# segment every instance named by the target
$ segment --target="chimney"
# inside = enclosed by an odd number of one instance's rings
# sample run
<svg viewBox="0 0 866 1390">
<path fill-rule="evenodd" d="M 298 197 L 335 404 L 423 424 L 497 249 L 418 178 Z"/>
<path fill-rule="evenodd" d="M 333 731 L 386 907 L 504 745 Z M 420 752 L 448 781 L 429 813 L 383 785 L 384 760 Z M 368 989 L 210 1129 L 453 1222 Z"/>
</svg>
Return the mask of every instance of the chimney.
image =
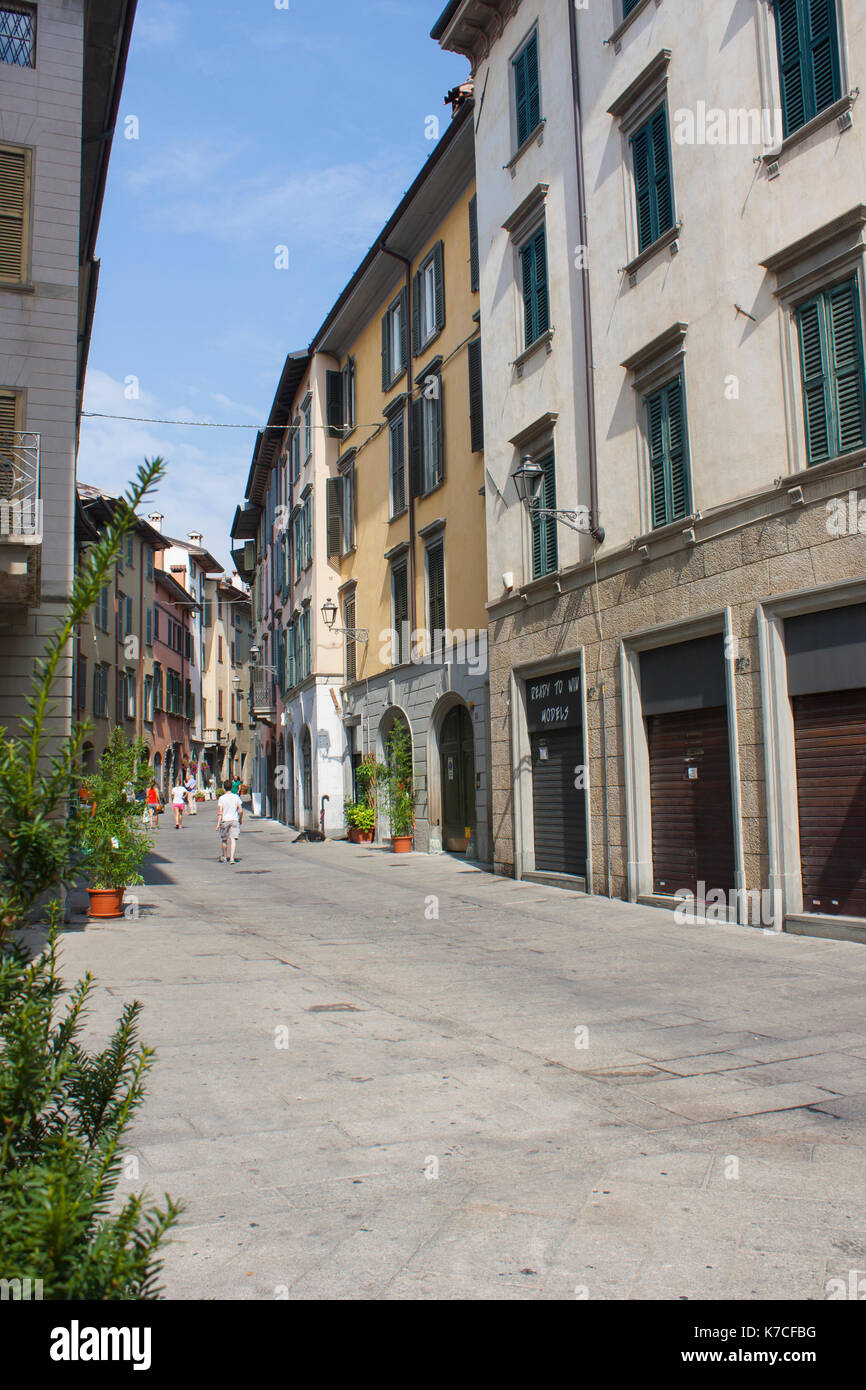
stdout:
<svg viewBox="0 0 866 1390">
<path fill-rule="evenodd" d="M 149 524 L 156 530 L 161 533 L 165 518 L 164 514 L 156 513 L 151 513 L 147 519 Z"/>
<path fill-rule="evenodd" d="M 451 104 L 452 110 L 452 120 L 466 103 L 474 97 L 474 83 L 471 79 L 449 90 L 444 99 L 445 104 Z"/>
<path fill-rule="evenodd" d="M 203 533 L 191 532 L 188 536 L 189 541 L 194 545 L 199 547 L 202 545 L 203 537 Z"/>
</svg>

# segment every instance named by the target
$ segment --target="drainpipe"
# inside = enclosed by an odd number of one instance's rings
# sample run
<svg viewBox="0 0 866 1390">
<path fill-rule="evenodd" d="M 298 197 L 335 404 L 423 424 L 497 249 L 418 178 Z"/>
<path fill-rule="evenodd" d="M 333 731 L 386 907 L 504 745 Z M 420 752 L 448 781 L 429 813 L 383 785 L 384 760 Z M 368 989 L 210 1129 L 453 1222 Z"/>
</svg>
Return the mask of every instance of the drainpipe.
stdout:
<svg viewBox="0 0 866 1390">
<path fill-rule="evenodd" d="M 409 591 L 410 613 L 410 637 L 416 630 L 416 568 L 415 545 L 415 509 L 414 482 L 412 465 L 414 438 L 412 399 L 414 387 L 412 351 L 412 293 L 411 260 L 391 250 L 382 239 L 379 245 L 383 253 L 392 257 L 404 265 L 406 277 L 406 321 L 405 330 L 407 345 L 407 388 L 408 464 L 407 475 L 408 517 L 410 534 L 409 547 Z"/>
<path fill-rule="evenodd" d="M 594 379 L 594 363 L 589 274 L 588 264 L 582 266 L 583 282 L 582 302 L 585 358 L 585 390 L 587 406 L 588 451 L 590 482 L 590 534 L 597 543 L 601 544 L 605 537 L 604 529 L 599 525 L 598 506 L 598 466 L 596 442 L 596 425 Z M 572 76 L 575 141 L 577 173 L 578 210 L 581 244 L 584 249 L 588 247 L 588 230 L 582 138 L 582 123 L 577 36 L 577 25 L 574 0 L 567 0 Z"/>
</svg>

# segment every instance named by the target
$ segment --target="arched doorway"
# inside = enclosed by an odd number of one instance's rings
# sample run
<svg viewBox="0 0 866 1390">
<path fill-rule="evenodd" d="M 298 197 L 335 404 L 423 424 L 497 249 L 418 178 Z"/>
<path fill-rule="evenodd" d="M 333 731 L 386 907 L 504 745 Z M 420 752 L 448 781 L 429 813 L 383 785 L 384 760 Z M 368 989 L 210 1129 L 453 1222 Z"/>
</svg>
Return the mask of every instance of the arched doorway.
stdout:
<svg viewBox="0 0 866 1390">
<path fill-rule="evenodd" d="M 440 750 L 442 822 L 442 842 L 444 851 L 464 853 L 475 828 L 475 776 L 474 733 L 469 711 L 462 705 L 456 705 L 444 717 L 440 735 Z"/>
<path fill-rule="evenodd" d="M 305 726 L 303 730 L 301 744 L 302 800 L 302 816 L 303 824 L 310 829 L 315 823 L 315 813 L 313 805 L 312 768 L 312 744 L 309 726 Z"/>
<path fill-rule="evenodd" d="M 290 735 L 286 737 L 285 756 L 285 774 L 286 786 L 285 790 L 286 806 L 286 824 L 293 827 L 296 823 L 295 790 L 295 771 L 294 738 Z"/>
</svg>

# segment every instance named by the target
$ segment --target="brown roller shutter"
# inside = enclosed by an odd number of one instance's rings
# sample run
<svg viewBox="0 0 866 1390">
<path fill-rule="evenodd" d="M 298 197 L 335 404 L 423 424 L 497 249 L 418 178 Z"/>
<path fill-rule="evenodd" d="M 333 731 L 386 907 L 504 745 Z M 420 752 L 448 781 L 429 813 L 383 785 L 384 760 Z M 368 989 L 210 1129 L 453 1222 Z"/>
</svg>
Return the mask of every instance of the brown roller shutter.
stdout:
<svg viewBox="0 0 866 1390">
<path fill-rule="evenodd" d="M 795 696 L 793 700 L 801 858 L 804 911 L 866 918 L 866 688 Z"/>
<path fill-rule="evenodd" d="M 707 893 L 716 888 L 729 892 L 734 886 L 734 856 L 731 782 L 726 708 L 718 706 L 650 716 L 647 720 L 650 769 L 654 893 L 668 896 L 684 889 L 696 894 L 701 881 Z"/>
</svg>

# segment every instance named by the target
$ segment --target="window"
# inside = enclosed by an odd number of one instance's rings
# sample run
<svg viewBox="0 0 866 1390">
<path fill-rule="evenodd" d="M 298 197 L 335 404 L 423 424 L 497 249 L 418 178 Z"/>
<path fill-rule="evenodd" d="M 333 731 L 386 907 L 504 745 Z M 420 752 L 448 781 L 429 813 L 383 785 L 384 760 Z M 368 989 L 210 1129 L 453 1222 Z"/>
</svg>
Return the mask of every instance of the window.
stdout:
<svg viewBox="0 0 866 1390">
<path fill-rule="evenodd" d="M 131 596 L 126 597 L 125 625 L 124 634 L 129 635 L 133 633 L 133 600 Z"/>
<path fill-rule="evenodd" d="M 639 253 L 651 245 L 666 231 L 674 225 L 674 204 L 667 108 L 663 104 L 631 138 L 637 216 L 638 246 Z"/>
<path fill-rule="evenodd" d="M 467 349 L 469 384 L 470 445 L 472 453 L 482 451 L 484 446 L 483 431 L 483 401 L 481 341 L 480 337 L 470 342 Z"/>
<path fill-rule="evenodd" d="M 217 658 L 219 663 L 223 663 L 223 637 L 220 635 L 218 638 L 218 654 Z"/>
<path fill-rule="evenodd" d="M 355 358 L 349 357 L 340 372 L 327 372 L 326 378 L 327 416 L 328 433 L 332 437 L 342 438 L 355 428 Z"/>
<path fill-rule="evenodd" d="M 134 671 L 128 670 L 122 673 L 122 677 L 124 682 L 123 699 L 123 703 L 125 706 L 125 717 L 129 720 L 134 720 L 136 716 L 136 681 Z"/>
<path fill-rule="evenodd" d="M 480 283 L 480 267 L 477 210 L 477 196 L 473 195 L 468 204 L 470 255 L 470 289 L 473 293 L 478 292 Z"/>
<path fill-rule="evenodd" d="M 313 554 L 312 531 L 312 497 L 308 496 L 304 502 L 301 515 L 302 568 L 306 569 L 312 564 Z"/>
<path fill-rule="evenodd" d="M 292 465 L 292 481 L 297 482 L 300 475 L 300 421 L 296 419 L 291 436 L 290 445 Z"/>
<path fill-rule="evenodd" d="M 97 717 L 105 717 L 108 713 L 108 674 L 107 667 L 97 663 L 94 667 L 93 676 L 93 714 Z"/>
<path fill-rule="evenodd" d="M 345 634 L 345 665 L 346 681 L 351 682 L 355 680 L 357 675 L 357 646 L 356 639 L 349 630 Z M 345 598 L 343 608 L 343 624 L 346 629 L 356 629 L 356 602 L 354 594 Z"/>
<path fill-rule="evenodd" d="M 311 660 L 311 614 L 308 606 L 301 613 L 297 621 L 296 653 L 297 663 L 297 680 L 302 680 L 311 674 L 312 665 Z"/>
<path fill-rule="evenodd" d="M 129 569 L 134 567 L 134 536 L 131 534 L 127 536 L 126 543 L 126 565 Z"/>
<path fill-rule="evenodd" d="M 156 710 L 161 710 L 164 708 L 163 695 L 163 675 L 161 665 L 155 662 L 153 670 L 154 700 L 154 705 Z"/>
<path fill-rule="evenodd" d="M 146 646 L 152 646 L 153 640 L 153 611 L 151 607 L 146 610 Z"/>
<path fill-rule="evenodd" d="M 427 256 L 413 278 L 413 354 L 418 355 L 444 327 L 445 319 L 444 276 L 444 247 L 440 240 Z"/>
<path fill-rule="evenodd" d="M 224 719 L 224 692 L 220 689 L 218 692 L 218 722 L 222 722 Z"/>
<path fill-rule="evenodd" d="M 195 706 L 193 692 L 191 682 L 185 681 L 185 718 L 190 722 L 194 721 L 195 715 Z"/>
<path fill-rule="evenodd" d="M 303 512 L 301 508 L 294 516 L 292 525 L 294 558 L 294 572 L 296 580 L 300 579 L 304 566 L 303 531 Z"/>
<path fill-rule="evenodd" d="M 546 233 L 543 224 L 523 246 L 520 251 L 524 316 L 525 348 L 529 347 L 550 329 L 547 272 Z"/>
<path fill-rule="evenodd" d="M 836 0 L 775 0 L 775 10 L 783 119 L 783 132 L 786 137 L 841 97 L 841 71 L 837 25 Z"/>
<path fill-rule="evenodd" d="M 413 488 L 416 496 L 427 494 L 442 482 L 444 473 L 442 414 L 442 385 L 440 377 L 435 373 L 420 382 L 422 394 L 413 404 L 414 415 L 412 448 L 413 454 Z"/>
<path fill-rule="evenodd" d="M 145 546 L 146 579 L 151 582 L 154 577 L 154 556 L 153 549 L 149 546 Z"/>
<path fill-rule="evenodd" d="M 0 8 L 0 62 L 21 67 L 35 67 L 35 28 L 36 20 L 35 11 L 31 6 L 23 7 L 5 5 Z"/>
<path fill-rule="evenodd" d="M 800 306 L 797 311 L 798 320 L 808 463 L 813 464 L 851 451 L 866 444 L 866 387 L 859 285 L 856 277 L 825 291 Z"/>
<path fill-rule="evenodd" d="M 146 675 L 144 679 L 144 721 L 152 724 L 154 715 L 154 683 L 152 675 Z"/>
<path fill-rule="evenodd" d="M 382 390 L 388 392 L 406 369 L 408 354 L 406 313 L 406 293 L 405 288 L 390 305 L 382 320 Z"/>
<path fill-rule="evenodd" d="M 126 611 L 126 596 L 120 591 L 117 596 L 117 606 L 116 610 L 117 622 L 117 633 L 118 637 L 122 637 L 125 631 L 124 626 Z"/>
<path fill-rule="evenodd" d="M 28 260 L 30 185 L 31 156 L 29 151 L 3 145 L 0 149 L 0 283 L 21 284 L 27 280 Z"/>
<path fill-rule="evenodd" d="M 308 395 L 303 406 L 304 434 L 304 458 L 306 462 L 310 459 L 312 451 L 312 404 L 311 399 Z"/>
<path fill-rule="evenodd" d="M 557 520 L 555 516 L 540 517 L 537 512 L 531 513 L 532 567 L 533 579 L 556 571 L 558 566 Z M 555 457 L 552 453 L 539 461 L 543 470 L 543 476 L 537 503 L 539 510 L 556 509 Z"/>
<path fill-rule="evenodd" d="M 538 33 L 534 31 L 513 61 L 513 82 L 516 128 L 516 143 L 518 148 L 522 146 L 539 124 L 541 117 L 538 48 Z"/>
<path fill-rule="evenodd" d="M 95 624 L 103 631 L 108 631 L 108 616 L 109 594 L 108 586 L 106 585 L 102 589 L 95 608 Z"/>
<path fill-rule="evenodd" d="M 285 677 L 287 690 L 291 690 L 297 683 L 298 679 L 297 664 L 297 635 L 295 623 L 291 622 L 286 630 L 286 644 L 285 649 L 286 671 Z"/>
<path fill-rule="evenodd" d="M 396 417 L 391 419 L 389 426 L 389 466 L 390 474 L 391 518 L 395 517 L 405 511 L 407 506 L 405 456 L 405 414 L 401 411 Z"/>
<path fill-rule="evenodd" d="M 432 644 L 432 654 L 440 651 L 446 624 L 445 617 L 445 590 L 444 543 L 440 541 L 427 547 L 426 555 L 427 573 L 428 628 Z"/>
<path fill-rule="evenodd" d="M 406 560 L 392 565 L 392 627 L 396 637 L 396 645 L 392 650 L 392 664 L 399 665 L 408 660 L 409 650 L 409 620 L 408 569 Z"/>
<path fill-rule="evenodd" d="M 77 659 L 76 715 L 79 718 L 83 718 L 86 712 L 87 686 L 87 658 L 80 655 Z"/>
<path fill-rule="evenodd" d="M 623 19 L 627 18 L 629 14 L 633 11 L 640 2 L 640 0 L 623 0 Z"/>
<path fill-rule="evenodd" d="M 684 381 L 679 376 L 646 398 L 647 425 L 650 459 L 650 479 L 652 526 L 657 527 L 687 515 L 689 508 L 688 466 L 685 419 Z"/>
<path fill-rule="evenodd" d="M 154 607 L 153 612 L 153 637 L 155 642 L 160 641 L 160 611 L 158 607 Z"/>
</svg>

